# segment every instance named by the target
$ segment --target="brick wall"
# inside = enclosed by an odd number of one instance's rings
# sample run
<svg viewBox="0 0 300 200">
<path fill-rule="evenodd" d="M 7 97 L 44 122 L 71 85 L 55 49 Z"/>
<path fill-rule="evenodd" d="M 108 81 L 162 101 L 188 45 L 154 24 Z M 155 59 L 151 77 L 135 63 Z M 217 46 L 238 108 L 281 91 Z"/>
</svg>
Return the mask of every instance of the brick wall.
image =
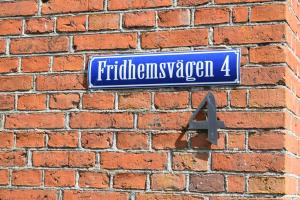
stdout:
<svg viewBox="0 0 300 200">
<path fill-rule="evenodd" d="M 103 199 L 108 200 L 167 200 L 300 199 L 300 24 L 300 3 L 296 0 L 278 1 L 260 0 L 39 0 L 0 1 L 0 200 L 30 200 L 34 199 L 67 200 Z M 242 85 L 235 87 L 203 87 L 90 91 L 87 87 L 86 68 L 91 55 L 170 51 L 194 50 L 237 47 L 242 49 Z M 218 117 L 226 123 L 226 129 L 219 131 L 218 145 L 210 145 L 206 140 L 207 134 L 184 131 L 191 113 L 198 105 L 209 90 L 216 95 L 218 110 Z"/>
</svg>

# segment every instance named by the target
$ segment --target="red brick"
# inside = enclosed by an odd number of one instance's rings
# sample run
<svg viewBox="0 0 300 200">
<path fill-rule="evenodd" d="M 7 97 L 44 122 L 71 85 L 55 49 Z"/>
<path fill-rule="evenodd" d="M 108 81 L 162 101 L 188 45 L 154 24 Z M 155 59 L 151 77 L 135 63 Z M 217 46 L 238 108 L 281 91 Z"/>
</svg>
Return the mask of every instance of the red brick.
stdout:
<svg viewBox="0 0 300 200">
<path fill-rule="evenodd" d="M 102 92 L 100 93 L 95 93 L 83 94 L 83 101 L 82 105 L 84 109 L 113 109 L 114 107 L 114 93 Z"/>
<path fill-rule="evenodd" d="M 205 4 L 209 2 L 208 0 L 178 0 L 178 5 L 183 6 L 193 6 Z"/>
<path fill-rule="evenodd" d="M 31 18 L 26 20 L 26 27 L 25 32 L 31 34 L 49 33 L 53 32 L 54 30 L 54 20 L 50 18 Z"/>
<path fill-rule="evenodd" d="M 8 73 L 17 72 L 18 70 L 18 64 L 19 62 L 17 58 L 0 58 L 0 73 Z"/>
<path fill-rule="evenodd" d="M 285 20 L 286 19 L 285 10 L 285 4 L 271 4 L 267 5 L 263 5 L 253 6 L 251 9 L 251 16 L 250 20 L 253 22 L 273 21 Z"/>
<path fill-rule="evenodd" d="M 155 25 L 155 12 L 151 11 L 146 11 L 144 12 L 139 12 L 129 13 L 125 13 L 123 19 L 124 19 L 123 23 L 126 28 L 150 27 L 154 27 Z"/>
<path fill-rule="evenodd" d="M 85 89 L 86 85 L 85 87 L 86 82 L 84 78 L 83 74 L 58 74 L 56 75 L 43 75 L 37 76 L 36 82 L 37 90 L 43 90 L 41 91 L 48 90 L 80 90 Z"/>
<path fill-rule="evenodd" d="M 120 93 L 119 96 L 119 109 L 149 109 L 151 105 L 151 97 L 149 92 L 136 92 L 132 93 Z"/>
<path fill-rule="evenodd" d="M 203 200 L 204 198 L 204 197 L 197 195 L 178 194 L 172 194 L 154 193 L 145 193 L 147 194 L 138 193 L 136 197 L 137 200 L 171 200 Z"/>
<path fill-rule="evenodd" d="M 262 47 L 258 47 L 252 48 L 250 50 L 250 62 L 253 63 L 278 63 L 285 62 L 285 51 L 284 47 L 280 46 L 260 46 Z"/>
<path fill-rule="evenodd" d="M 0 144 L 0 148 L 12 148 L 14 143 L 14 136 L 12 132 L 0 132 L 0 139 L 1 143 Z M 0 172 L 1 173 L 1 170 Z M 1 178 L 0 179 L 1 181 Z M 0 176 L 1 177 L 1 175 Z"/>
<path fill-rule="evenodd" d="M 0 95 L 0 110 L 10 110 L 14 109 L 14 104 L 15 106 L 14 99 L 15 99 L 13 95 Z"/>
<path fill-rule="evenodd" d="M 36 14 L 38 9 L 37 5 L 37 1 L 33 0 L 19 0 L 21 1 L 11 2 L 13 1 L 5 2 L 0 2 L 0 16 L 4 17 L 7 16 L 25 16 L 34 15 Z M 27 9 L 24 9 L 25 8 Z"/>
<path fill-rule="evenodd" d="M 225 122 L 227 128 L 281 128 L 285 127 L 284 119 L 285 117 L 283 112 L 221 112 L 216 115 L 220 118 L 219 119 Z"/>
<path fill-rule="evenodd" d="M 60 32 L 81 32 L 86 31 L 86 26 L 85 28 L 86 20 L 86 16 L 84 15 L 80 15 L 78 16 L 74 16 L 58 17 L 57 22 L 57 31 Z"/>
<path fill-rule="evenodd" d="M 26 189 L 28 190 L 22 189 L 23 190 L 17 189 L 13 189 L 15 190 L 9 189 L 11 190 L 5 189 L 1 189 L 0 191 L 0 195 L 3 200 L 20 200 L 18 199 L 27 200 L 39 199 L 48 200 L 56 200 L 58 195 L 57 191 L 53 190 L 44 190 L 46 189 L 41 190 L 33 189 L 35 190 Z"/>
<path fill-rule="evenodd" d="M 61 52 L 68 51 L 69 47 L 69 41 L 68 37 L 62 36 L 58 36 L 54 37 L 46 37 L 30 38 L 26 38 L 12 39 L 10 45 L 10 52 L 13 54 L 25 54 L 40 53 Z"/>
<path fill-rule="evenodd" d="M 180 149 L 187 148 L 188 143 L 186 134 L 182 133 L 160 133 L 156 134 L 153 134 L 152 139 L 152 148 L 157 149 Z"/>
<path fill-rule="evenodd" d="M 95 154 L 91 152 L 86 152 L 66 151 L 45 151 L 43 152 L 33 152 L 33 166 L 40 167 L 61 167 L 65 166 L 72 167 L 93 167 L 95 164 Z"/>
<path fill-rule="evenodd" d="M 83 148 L 99 149 L 110 148 L 112 145 L 112 133 L 108 132 L 109 133 L 103 132 L 104 133 L 96 132 L 83 132 L 81 136 L 81 144 Z"/>
<path fill-rule="evenodd" d="M 45 110 L 46 108 L 46 95 L 44 94 L 28 94 L 24 95 L 18 96 L 18 110 Z"/>
<path fill-rule="evenodd" d="M 284 170 L 284 156 L 279 154 L 261 153 L 213 153 L 212 156 L 212 168 L 213 170 L 222 171 L 232 171 L 253 172 L 280 172 Z"/>
<path fill-rule="evenodd" d="M 112 30 L 119 29 L 119 22 L 120 18 L 119 14 L 111 14 L 113 13 L 106 14 L 106 13 L 104 14 L 90 15 L 88 19 L 89 21 L 89 30 Z"/>
<path fill-rule="evenodd" d="M 233 22 L 239 23 L 242 22 L 247 22 L 248 20 L 248 7 L 234 7 L 232 11 L 232 18 Z"/>
<path fill-rule="evenodd" d="M 217 141 L 218 144 L 212 144 L 208 141 L 208 137 L 207 132 L 204 134 L 200 132 L 199 132 L 196 134 L 192 135 L 190 139 L 191 141 L 191 147 L 194 149 L 225 149 L 225 134 L 223 133 L 219 133 L 219 135 Z"/>
<path fill-rule="evenodd" d="M 228 186 L 227 185 L 228 189 L 228 192 L 239 193 L 241 193 L 245 191 L 245 178 L 242 176 L 233 175 L 229 175 L 227 178 Z"/>
<path fill-rule="evenodd" d="M 285 192 L 285 181 L 284 177 L 250 177 L 249 180 L 249 193 L 269 193 L 274 194 L 272 193 L 280 194 L 284 194 Z"/>
<path fill-rule="evenodd" d="M 0 20 L 0 35 L 20 35 L 22 30 L 22 21 L 20 20 Z"/>
<path fill-rule="evenodd" d="M 257 133 L 253 133 L 249 135 L 249 148 L 252 149 L 271 150 L 276 150 L 276 149 L 280 150 L 285 148 L 285 137 L 283 133 L 279 132 L 259 132 Z"/>
<path fill-rule="evenodd" d="M 147 145 L 148 139 L 148 135 L 143 133 L 127 132 L 119 132 L 117 135 L 117 148 L 122 149 L 147 149 L 148 147 L 148 143 Z"/>
<path fill-rule="evenodd" d="M 190 117 L 191 113 L 187 112 L 179 112 L 177 113 L 150 113 L 140 114 L 139 116 L 138 123 L 138 127 L 142 129 L 181 129 L 187 125 L 189 117 Z"/>
<path fill-rule="evenodd" d="M 50 95 L 50 101 L 49 105 L 50 109 L 59 109 L 61 110 L 74 109 L 79 107 L 80 99 L 80 98 L 79 94 L 73 94 L 67 93 L 69 94 L 56 94 Z"/>
<path fill-rule="evenodd" d="M 241 150 L 245 149 L 245 133 L 243 132 L 229 132 L 228 135 L 228 143 L 227 145 L 228 149 Z"/>
<path fill-rule="evenodd" d="M 250 90 L 249 106 L 252 107 L 285 107 L 286 103 L 285 92 L 285 90 L 281 88 L 277 89 L 254 89 Z"/>
<path fill-rule="evenodd" d="M 1 151 L 0 154 L 0 166 L 3 167 L 18 167 L 25 166 L 26 162 L 26 153 L 22 151 Z"/>
<path fill-rule="evenodd" d="M 7 170 L 0 170 L 0 185 L 8 185 L 9 183 L 9 171 Z M 0 192 L 1 194 L 1 190 Z"/>
<path fill-rule="evenodd" d="M 206 174 L 202 175 L 191 175 L 190 179 L 190 183 L 189 187 L 190 191 L 203 192 L 221 192 L 225 191 L 225 185 L 224 176 L 220 174 Z"/>
<path fill-rule="evenodd" d="M 236 3 L 248 3 L 263 2 L 267 2 L 272 0 L 216 0 L 215 3 L 217 4 L 221 4 Z"/>
<path fill-rule="evenodd" d="M 81 171 L 79 173 L 79 186 L 83 188 L 87 187 L 90 188 L 108 188 L 109 186 L 109 178 L 107 174 L 99 172 Z"/>
<path fill-rule="evenodd" d="M 78 133 L 74 131 L 70 132 L 52 132 L 48 133 L 49 140 L 48 141 L 48 147 L 61 148 L 69 147 L 70 148 L 74 148 L 78 146 Z"/>
<path fill-rule="evenodd" d="M 160 48 L 173 47 L 192 46 L 207 45 L 208 43 L 208 30 L 206 29 L 191 29 L 187 30 L 178 30 L 166 31 L 150 32 L 142 33 L 141 38 L 141 40 L 142 48 L 147 49 Z"/>
<path fill-rule="evenodd" d="M 229 21 L 230 10 L 227 8 L 203 8 L 195 11 L 195 23 L 196 25 L 205 24 L 217 24 L 228 23 Z"/>
<path fill-rule="evenodd" d="M 125 169 L 144 169 L 161 170 L 165 169 L 167 164 L 167 155 L 164 153 L 128 153 L 108 152 L 102 152 L 101 155 L 101 168 L 108 169 L 120 169 L 118 168 Z"/>
<path fill-rule="evenodd" d="M 185 188 L 185 175 L 183 174 L 153 174 L 151 177 L 151 186 L 152 190 L 174 190 L 178 191 L 186 189 Z"/>
<path fill-rule="evenodd" d="M 109 34 L 98 34 L 88 35 L 74 36 L 74 47 L 75 51 L 90 50 L 102 50 L 123 49 L 135 49 L 137 46 L 137 34 L 135 33 L 111 33 Z"/>
<path fill-rule="evenodd" d="M 133 9 L 148 8 L 161 7 L 170 6 L 172 5 L 172 1 L 170 0 L 154 0 L 150 1 L 138 0 L 125 0 L 121 1 L 117 0 L 109 0 L 108 9 L 111 10 L 124 10 Z"/>
<path fill-rule="evenodd" d="M 70 187 L 75 186 L 75 171 L 65 170 L 46 170 L 45 173 L 45 186 L 56 187 Z"/>
<path fill-rule="evenodd" d="M 115 188 L 126 189 L 145 189 L 146 187 L 146 174 L 140 174 L 142 173 L 136 174 L 138 173 L 133 174 L 127 173 L 124 173 L 120 174 L 116 174 L 114 177 L 114 183 L 113 187 Z"/>
<path fill-rule="evenodd" d="M 70 119 L 70 127 L 75 128 L 95 128 L 99 127 L 104 128 L 132 128 L 133 126 L 133 115 L 128 113 L 106 113 L 86 112 L 83 112 L 79 113 L 72 113 Z"/>
<path fill-rule="evenodd" d="M 44 3 L 43 2 L 42 9 L 42 14 L 46 14 L 63 13 L 78 12 L 97 11 L 103 10 L 103 0 L 88 0 L 90 1 L 84 0 L 70 0 L 66 2 L 67 1 L 61 0 L 51 0 Z"/>
<path fill-rule="evenodd" d="M 216 102 L 217 107 L 221 108 L 222 107 L 226 107 L 227 105 L 227 92 L 225 91 L 212 91 L 213 95 L 215 96 Z M 194 108 L 198 108 L 199 105 L 207 95 L 208 93 L 208 91 L 196 91 L 192 93 L 192 107 Z"/>
<path fill-rule="evenodd" d="M 182 26 L 186 26 L 190 24 L 190 13 L 188 9 L 178 9 L 174 10 L 162 11 L 158 12 L 158 26 L 163 27 L 167 27 Z"/>
<path fill-rule="evenodd" d="M 50 60 L 48 56 L 34 56 L 32 57 L 26 57 L 22 58 L 22 71 L 25 72 L 47 72 L 49 70 Z"/>
<path fill-rule="evenodd" d="M 62 113 L 33 113 L 29 114 L 11 114 L 6 116 L 5 127 L 6 128 L 10 129 L 15 128 L 64 128 L 64 114 Z"/>
<path fill-rule="evenodd" d="M 208 154 L 206 153 L 174 153 L 173 156 L 173 164 L 172 166 L 173 170 L 187 170 L 200 171 L 204 171 L 208 170 Z"/>
<path fill-rule="evenodd" d="M 120 192 L 113 192 L 101 191 L 97 192 L 95 191 L 77 191 L 67 190 L 65 191 L 64 192 L 64 197 L 63 195 L 64 200 L 81 200 L 86 199 L 95 200 L 99 199 L 116 200 L 128 200 L 129 196 L 128 193 Z"/>
<path fill-rule="evenodd" d="M 231 97 L 230 100 L 230 104 L 232 107 L 245 108 L 247 105 L 247 90 L 232 90 L 230 93 Z"/>
<path fill-rule="evenodd" d="M 256 67 L 242 68 L 241 77 L 241 81 L 243 85 L 259 85 L 263 84 L 270 85 L 275 85 L 286 82 L 284 78 L 285 74 L 285 67 L 277 67 L 274 66 L 270 67 Z"/>
<path fill-rule="evenodd" d="M 277 25 L 267 25 L 245 26 L 237 26 L 223 27 L 219 27 L 214 29 L 214 43 L 217 44 L 247 44 L 256 43 L 254 44 L 260 43 L 283 42 L 285 41 L 285 29 L 284 25 L 280 24 L 275 24 Z"/>
<path fill-rule="evenodd" d="M 84 63 L 84 59 L 83 56 L 79 55 L 70 55 L 66 56 L 60 56 L 54 57 L 52 69 L 54 70 L 52 71 L 79 71 L 83 70 Z"/>
<path fill-rule="evenodd" d="M 16 133 L 16 147 L 21 148 L 41 148 L 45 146 L 45 134 L 40 132 L 19 132 L 21 133 Z"/>
<path fill-rule="evenodd" d="M 154 102 L 154 104 L 155 108 L 160 109 L 180 109 L 187 108 L 187 107 L 189 103 L 189 93 L 187 92 L 158 92 L 160 93 L 155 93 Z"/>
<path fill-rule="evenodd" d="M 41 186 L 42 184 L 42 172 L 39 170 L 20 170 L 18 171 L 13 171 L 12 174 L 12 185 L 23 186 Z"/>
<path fill-rule="evenodd" d="M 5 53 L 6 47 L 6 41 L 1 39 L 0 40 L 0 54 L 1 54 Z"/>
<path fill-rule="evenodd" d="M 33 80 L 32 76 L 26 76 L 20 75 L 18 76 L 0 76 L 0 91 L 24 91 L 32 89 L 33 85 Z"/>
</svg>

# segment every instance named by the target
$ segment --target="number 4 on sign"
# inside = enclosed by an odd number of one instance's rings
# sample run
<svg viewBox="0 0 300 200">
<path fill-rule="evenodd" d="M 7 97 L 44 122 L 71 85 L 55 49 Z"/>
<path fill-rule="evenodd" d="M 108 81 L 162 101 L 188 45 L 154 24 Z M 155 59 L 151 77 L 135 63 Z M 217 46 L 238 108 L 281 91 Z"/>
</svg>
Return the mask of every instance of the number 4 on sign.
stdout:
<svg viewBox="0 0 300 200">
<path fill-rule="evenodd" d="M 218 135 L 217 133 L 217 129 L 220 128 L 225 128 L 225 125 L 223 121 L 221 121 L 217 120 L 216 113 L 216 106 L 215 99 L 212 93 L 210 91 L 205 98 L 202 101 L 199 106 L 190 118 L 188 128 L 190 130 L 208 130 L 208 141 L 213 144 L 217 144 Z M 207 107 L 207 120 L 203 121 L 197 121 L 196 118 L 197 114 L 203 109 L 205 108 L 206 105 Z"/>
</svg>

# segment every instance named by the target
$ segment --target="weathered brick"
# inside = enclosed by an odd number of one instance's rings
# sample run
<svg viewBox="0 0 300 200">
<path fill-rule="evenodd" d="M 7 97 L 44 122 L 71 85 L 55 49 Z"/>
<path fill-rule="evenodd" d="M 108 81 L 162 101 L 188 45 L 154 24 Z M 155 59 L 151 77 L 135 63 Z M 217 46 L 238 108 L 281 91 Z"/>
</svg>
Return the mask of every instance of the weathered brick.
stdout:
<svg viewBox="0 0 300 200">
<path fill-rule="evenodd" d="M 80 35 L 76 35 L 74 38 L 74 47 L 75 51 L 90 50 L 99 50 L 120 49 L 135 49 L 137 46 L 137 34 L 135 33 L 113 33 L 109 34 L 102 34 Z"/>
<path fill-rule="evenodd" d="M 39 170 L 19 170 L 17 171 L 13 171 L 12 174 L 12 185 L 21 186 L 41 186 L 42 184 L 42 172 Z"/>
<path fill-rule="evenodd" d="M 228 189 L 228 192 L 239 193 L 241 193 L 245 191 L 245 178 L 242 176 L 234 175 L 230 175 L 227 177 L 228 187 L 227 185 Z"/>
<path fill-rule="evenodd" d="M 230 93 L 231 97 L 230 100 L 230 104 L 232 107 L 236 107 L 243 108 L 247 106 L 247 90 L 232 90 Z"/>
<path fill-rule="evenodd" d="M 247 22 L 249 20 L 248 17 L 248 7 L 234 7 L 232 11 L 232 18 L 233 22 L 239 23 L 242 22 Z"/>
<path fill-rule="evenodd" d="M 102 132 L 104 133 L 98 132 L 83 132 L 81 138 L 81 144 L 83 148 L 99 149 L 110 148 L 112 145 L 112 133 L 108 132 Z"/>
<path fill-rule="evenodd" d="M 79 55 L 69 55 L 67 56 L 58 56 L 54 57 L 52 69 L 54 71 L 79 71 L 83 70 L 84 63 L 84 59 L 83 56 Z"/>
<path fill-rule="evenodd" d="M 20 20 L 0 20 L 0 35 L 20 35 L 22 30 L 22 21 Z"/>
<path fill-rule="evenodd" d="M 120 149 L 147 149 L 148 147 L 148 135 L 143 133 L 127 132 L 119 132 L 117 135 L 117 147 Z"/>
<path fill-rule="evenodd" d="M 99 127 L 104 128 L 132 128 L 133 126 L 133 115 L 129 113 L 106 113 L 86 112 L 82 112 L 78 113 L 72 113 L 70 117 L 70 127 L 75 128 L 95 128 Z"/>
<path fill-rule="evenodd" d="M 12 132 L 0 132 L 0 139 L 1 143 L 0 144 L 0 148 L 12 148 L 14 143 L 14 136 Z M 1 174 L 1 170 L 0 172 Z"/>
<path fill-rule="evenodd" d="M 229 21 L 230 10 L 227 8 L 202 8 L 200 9 L 195 11 L 195 23 L 196 25 L 205 24 L 217 24 L 228 23 Z"/>
<path fill-rule="evenodd" d="M 171 6 L 172 4 L 172 0 L 154 0 L 150 1 L 138 0 L 125 0 L 121 1 L 117 0 L 109 0 L 109 2 L 108 6 L 109 10 L 121 10 L 132 9 L 149 8 L 160 7 Z"/>
<path fill-rule="evenodd" d="M 226 107 L 227 105 L 227 92 L 225 91 L 211 91 L 215 97 L 216 99 L 216 106 L 221 108 L 222 107 Z M 208 93 L 208 91 L 196 91 L 192 93 L 192 107 L 194 108 L 198 108 L 199 105 L 207 95 Z"/>
<path fill-rule="evenodd" d="M 186 30 L 180 30 L 166 31 L 150 32 L 142 33 L 141 38 L 141 42 L 142 48 L 147 49 L 160 48 L 173 47 L 194 46 L 207 45 L 208 43 L 208 30 L 206 29 L 190 29 Z"/>
<path fill-rule="evenodd" d="M 61 93 L 63 94 L 56 94 L 50 95 L 50 101 L 49 105 L 50 109 L 57 109 L 64 110 L 71 109 L 75 109 L 79 107 L 80 99 L 80 98 L 79 94 L 65 93 Z"/>
<path fill-rule="evenodd" d="M 205 4 L 209 2 L 208 0 L 178 0 L 178 5 L 183 6 L 193 6 Z"/>
<path fill-rule="evenodd" d="M 100 192 L 94 191 L 87 191 L 69 190 L 65 190 L 63 196 L 64 200 L 76 200 L 89 199 L 93 200 L 100 199 L 119 200 L 128 200 L 129 195 L 127 194 L 129 193 L 121 192 L 116 192 L 98 191 Z"/>
<path fill-rule="evenodd" d="M 20 38 L 12 39 L 10 45 L 10 52 L 13 54 L 25 54 L 40 53 L 59 52 L 63 52 L 68 51 L 69 47 L 69 41 L 68 37 L 62 36 L 57 36 L 55 37 L 47 37 L 27 38 Z"/>
<path fill-rule="evenodd" d="M 120 93 L 119 96 L 119 109 L 149 109 L 150 107 L 151 97 L 149 92 L 136 92 L 132 93 Z"/>
<path fill-rule="evenodd" d="M 153 174 L 151 177 L 151 186 L 152 190 L 174 190 L 178 191 L 186 189 L 185 188 L 185 175 L 183 174 Z"/>
<path fill-rule="evenodd" d="M 83 97 L 83 102 L 82 104 L 84 109 L 113 109 L 114 107 L 114 95 L 115 94 L 106 92 L 103 92 L 99 93 L 94 93 L 84 94 Z"/>
<path fill-rule="evenodd" d="M 219 27 L 214 29 L 214 43 L 217 44 L 242 44 L 261 43 L 284 42 L 285 40 L 285 26 L 280 24 L 276 24 L 274 25 L 267 25 L 245 26 L 237 26 L 223 27 Z"/>
<path fill-rule="evenodd" d="M 208 141 L 208 137 L 207 133 L 199 132 L 197 134 L 193 134 L 190 139 L 191 143 L 191 147 L 194 149 L 225 149 L 225 135 L 224 133 L 220 133 L 218 134 L 217 143 L 219 144 L 212 144 Z"/>
<path fill-rule="evenodd" d="M 138 173 L 119 173 L 114 176 L 114 182 L 113 186 L 114 188 L 127 189 L 145 189 L 146 187 L 146 174 Z"/>
<path fill-rule="evenodd" d="M 273 21 L 285 20 L 286 19 L 285 10 L 286 12 L 285 6 L 287 5 L 283 4 L 270 4 L 268 5 L 261 5 L 253 6 L 251 9 L 251 16 L 250 20 L 254 22 Z"/>
<path fill-rule="evenodd" d="M 203 175 L 191 175 L 190 179 L 190 183 L 189 187 L 190 191 L 205 192 L 223 192 L 225 189 L 225 183 L 224 176 L 220 174 L 207 174 Z"/>
<path fill-rule="evenodd" d="M 202 171 L 206 171 L 208 168 L 208 154 L 204 153 L 174 153 L 173 156 L 173 167 L 172 165 L 173 170 L 183 170 Z"/>
<path fill-rule="evenodd" d="M 196 195 L 179 194 L 172 194 L 154 193 L 147 193 L 141 194 L 143 193 L 138 193 L 136 197 L 137 200 L 171 200 L 203 200 L 204 198 L 202 196 Z"/>
<path fill-rule="evenodd" d="M 50 18 L 46 18 L 42 17 L 44 18 L 35 18 L 27 19 L 26 22 L 26 27 L 25 32 L 31 34 L 49 33 L 53 32 L 54 30 L 54 20 Z"/>
<path fill-rule="evenodd" d="M 3 167 L 18 167 L 25 166 L 26 162 L 26 153 L 22 151 L 1 151 L 0 154 L 0 166 Z"/>
<path fill-rule="evenodd" d="M 22 0 L 18 1 L 11 1 L 5 2 L 7 1 L 1 2 L 0 3 L 0 16 L 3 17 L 22 16 L 28 16 L 33 15 L 38 12 L 36 11 L 38 10 L 37 1 L 33 0 Z"/>
<path fill-rule="evenodd" d="M 62 113 L 33 113 L 29 114 L 11 114 L 6 116 L 5 124 L 5 128 L 11 129 L 18 128 L 64 128 L 64 114 Z"/>
<path fill-rule="evenodd" d="M 269 193 L 284 194 L 285 192 L 285 181 L 284 177 L 250 177 L 249 180 L 249 193 Z"/>
<path fill-rule="evenodd" d="M 152 148 L 157 149 L 180 149 L 187 148 L 188 144 L 187 138 L 186 134 L 180 133 L 159 133 L 157 134 L 153 134 L 152 139 Z"/>
<path fill-rule="evenodd" d="M 283 107 L 286 105 L 285 90 L 281 88 L 277 89 L 254 89 L 250 90 L 249 106 L 252 107 L 259 107 L 257 108 L 264 107 Z"/>
<path fill-rule="evenodd" d="M 232 149 L 237 150 L 245 149 L 245 133 L 243 132 L 229 132 L 228 135 L 228 143 L 227 145 L 228 149 Z"/>
<path fill-rule="evenodd" d="M 166 168 L 167 162 L 167 155 L 164 153 L 128 153 L 108 152 L 105 152 L 101 153 L 101 167 L 105 169 L 144 169 L 161 170 Z"/>
<path fill-rule="evenodd" d="M 285 143 L 285 137 L 283 133 L 279 132 L 260 132 L 256 133 L 253 133 L 249 135 L 249 148 L 251 149 L 255 149 L 268 150 L 266 149 L 272 150 L 270 149 L 274 150 L 279 149 L 279 150 L 284 149 Z"/>
<path fill-rule="evenodd" d="M 81 15 L 77 16 L 71 16 L 59 17 L 57 20 L 57 27 L 56 27 L 58 32 L 82 32 L 86 31 L 86 26 L 85 28 L 86 20 L 86 16 L 84 15 Z"/>
<path fill-rule="evenodd" d="M 281 46 L 260 46 L 262 47 L 258 47 L 252 48 L 250 50 L 250 62 L 253 63 L 281 63 L 286 61 L 285 54 L 285 48 Z"/>
<path fill-rule="evenodd" d="M 100 14 L 90 15 L 88 19 L 89 21 L 89 30 L 112 30 L 119 29 L 119 22 L 120 18 L 119 14 L 106 13 L 104 14 Z"/>
<path fill-rule="evenodd" d="M 47 72 L 49 69 L 50 62 L 50 58 L 47 56 L 33 56 L 29 57 L 23 57 L 22 60 L 22 71 L 25 72 Z"/>
<path fill-rule="evenodd" d="M 44 200 L 56 200 L 58 195 L 58 192 L 54 190 L 48 190 L 42 189 L 44 190 L 30 189 L 18 189 L 14 190 L 8 189 L 1 189 L 0 192 L 0 196 L 5 200 L 20 200 L 18 199 L 27 200 L 39 199 Z"/>
<path fill-rule="evenodd" d="M 0 91 L 24 91 L 32 89 L 33 85 L 33 80 L 32 76 L 28 76 L 18 75 L 16 76 L 0 76 Z"/>
<path fill-rule="evenodd" d="M 45 110 L 46 108 L 46 95 L 44 94 L 25 94 L 27 95 L 22 95 L 18 96 L 18 102 L 17 106 L 18 110 Z"/>
<path fill-rule="evenodd" d="M 45 146 L 45 134 L 41 132 L 20 132 L 16 133 L 16 147 L 21 148 L 41 148 Z"/>
<path fill-rule="evenodd" d="M 9 181 L 9 171 L 7 170 L 0 170 L 0 183 L 1 187 L 3 185 L 8 185 Z"/>
<path fill-rule="evenodd" d="M 98 11 L 104 10 L 103 9 L 103 0 L 88 0 L 90 1 L 84 0 L 72 0 L 65 2 L 67 1 L 61 0 L 51 0 L 44 3 L 43 2 L 42 9 L 42 14 L 49 14 L 62 13 L 79 12 Z"/>
<path fill-rule="evenodd" d="M 81 171 L 79 173 L 79 186 L 83 188 L 108 188 L 109 186 L 109 178 L 107 174 L 105 173 L 99 172 Z"/>
<path fill-rule="evenodd" d="M 70 187 L 75 186 L 75 171 L 67 170 L 46 170 L 45 173 L 45 186 L 56 187 Z"/>
<path fill-rule="evenodd" d="M 0 95 L 0 110 L 10 110 L 14 109 L 15 105 L 15 99 L 13 95 Z"/>
<path fill-rule="evenodd" d="M 185 9 L 178 9 L 174 10 L 162 11 L 158 12 L 158 26 L 163 27 L 169 27 L 182 26 L 186 26 L 190 24 L 190 14 L 189 10 Z"/>
<path fill-rule="evenodd" d="M 129 28 L 147 27 L 154 27 L 155 25 L 155 12 L 151 11 L 144 11 L 146 12 L 142 12 L 126 13 L 124 15 L 124 19 L 123 21 L 124 27 Z"/>
<path fill-rule="evenodd" d="M 160 93 L 155 93 L 154 100 L 154 104 L 155 108 L 160 109 L 180 109 L 187 108 L 187 107 L 189 103 L 189 93 L 187 92 L 158 92 Z"/>
<path fill-rule="evenodd" d="M 49 139 L 48 140 L 48 147 L 59 148 L 66 148 L 64 147 L 74 148 L 78 146 L 78 133 L 75 131 L 71 131 L 73 132 L 51 132 L 47 134 Z"/>
<path fill-rule="evenodd" d="M 1 54 L 5 53 L 6 47 L 6 41 L 2 39 L 0 39 L 0 54 Z"/>
<path fill-rule="evenodd" d="M 213 170 L 224 171 L 233 171 L 254 172 L 280 172 L 284 170 L 284 156 L 279 154 L 261 153 L 213 153 L 212 158 L 212 168 Z"/>
</svg>

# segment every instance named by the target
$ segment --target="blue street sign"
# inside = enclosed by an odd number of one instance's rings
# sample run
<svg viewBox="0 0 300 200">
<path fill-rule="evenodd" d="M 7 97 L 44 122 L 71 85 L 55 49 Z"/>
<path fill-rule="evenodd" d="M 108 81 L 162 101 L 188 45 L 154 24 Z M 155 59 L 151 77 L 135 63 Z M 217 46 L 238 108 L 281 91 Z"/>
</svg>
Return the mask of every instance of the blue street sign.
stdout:
<svg viewBox="0 0 300 200">
<path fill-rule="evenodd" d="M 139 54 L 127 55 L 105 56 L 100 56 L 92 57 L 89 63 L 88 75 L 89 89 L 122 88 L 156 87 L 172 87 L 204 85 L 235 85 L 240 83 L 240 49 L 230 49 L 228 50 L 218 50 L 202 51 L 167 53 Z"/>
</svg>

